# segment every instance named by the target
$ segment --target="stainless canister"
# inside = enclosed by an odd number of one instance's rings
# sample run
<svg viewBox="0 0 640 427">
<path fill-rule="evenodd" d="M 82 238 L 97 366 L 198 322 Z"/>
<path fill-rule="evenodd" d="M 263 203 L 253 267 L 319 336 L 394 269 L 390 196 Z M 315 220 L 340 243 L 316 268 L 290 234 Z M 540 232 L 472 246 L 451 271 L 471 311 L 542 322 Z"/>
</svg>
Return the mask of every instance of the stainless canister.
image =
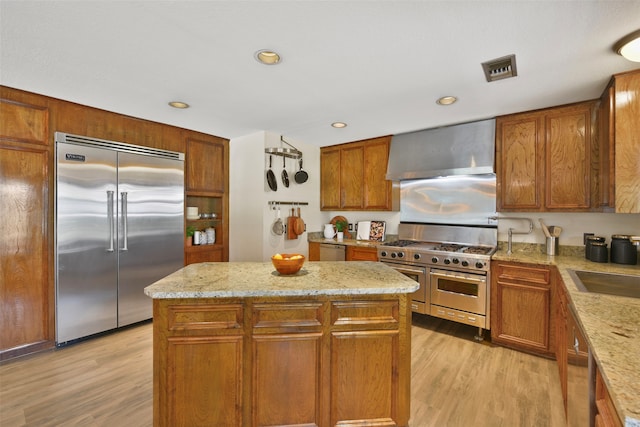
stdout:
<svg viewBox="0 0 640 427">
<path fill-rule="evenodd" d="M 558 254 L 559 242 L 559 241 L 557 237 L 550 236 L 552 237 L 546 237 L 546 254 L 550 256 L 554 256 Z"/>
</svg>

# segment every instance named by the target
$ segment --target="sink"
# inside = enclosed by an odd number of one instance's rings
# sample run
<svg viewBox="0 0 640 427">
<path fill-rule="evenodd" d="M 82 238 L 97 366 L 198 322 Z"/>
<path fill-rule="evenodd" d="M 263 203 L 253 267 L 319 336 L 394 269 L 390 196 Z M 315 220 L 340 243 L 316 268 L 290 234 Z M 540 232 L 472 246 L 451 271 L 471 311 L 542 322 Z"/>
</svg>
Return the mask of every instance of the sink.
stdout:
<svg viewBox="0 0 640 427">
<path fill-rule="evenodd" d="M 640 298 L 640 276 L 610 273 L 602 273 L 590 271 L 570 270 L 568 271 L 581 291 L 637 298 Z"/>
</svg>

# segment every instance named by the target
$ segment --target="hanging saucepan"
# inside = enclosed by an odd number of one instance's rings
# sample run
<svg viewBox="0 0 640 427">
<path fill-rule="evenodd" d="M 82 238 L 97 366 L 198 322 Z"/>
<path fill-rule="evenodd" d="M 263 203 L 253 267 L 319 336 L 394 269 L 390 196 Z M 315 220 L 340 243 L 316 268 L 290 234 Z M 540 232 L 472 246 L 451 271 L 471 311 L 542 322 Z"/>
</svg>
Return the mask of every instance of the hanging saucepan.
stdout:
<svg viewBox="0 0 640 427">
<path fill-rule="evenodd" d="M 277 182 L 274 173 L 271 168 L 272 166 L 272 157 L 270 154 L 269 161 L 269 168 L 267 172 L 267 180 L 269 187 L 272 191 L 277 191 Z"/>
<path fill-rule="evenodd" d="M 284 186 L 288 188 L 289 186 L 289 180 L 288 173 L 286 169 L 286 158 L 287 157 L 283 156 L 283 169 L 281 173 L 281 178 L 284 185 Z"/>
<path fill-rule="evenodd" d="M 300 169 L 300 170 L 296 172 L 294 178 L 296 182 L 296 183 L 300 184 L 304 183 L 308 180 L 308 176 L 307 172 L 303 170 L 303 161 L 301 157 L 299 161 Z"/>
</svg>

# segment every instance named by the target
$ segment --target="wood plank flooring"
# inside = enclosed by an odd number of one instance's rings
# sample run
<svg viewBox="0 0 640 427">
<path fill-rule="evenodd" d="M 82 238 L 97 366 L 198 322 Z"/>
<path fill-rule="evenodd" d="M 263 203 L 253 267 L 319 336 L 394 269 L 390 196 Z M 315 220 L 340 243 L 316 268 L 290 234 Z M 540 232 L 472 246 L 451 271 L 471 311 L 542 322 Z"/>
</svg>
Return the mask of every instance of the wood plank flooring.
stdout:
<svg viewBox="0 0 640 427">
<path fill-rule="evenodd" d="M 412 380 L 411 427 L 452 426 L 564 426 L 564 413 L 556 364 L 552 361 L 473 340 L 476 328 L 426 316 L 414 315 L 412 334 Z M 119 332 L 79 343 L 65 348 L 29 356 L 0 365 L 0 427 L 95 426 L 147 427 L 152 425 L 152 326 L 148 323 Z"/>
</svg>

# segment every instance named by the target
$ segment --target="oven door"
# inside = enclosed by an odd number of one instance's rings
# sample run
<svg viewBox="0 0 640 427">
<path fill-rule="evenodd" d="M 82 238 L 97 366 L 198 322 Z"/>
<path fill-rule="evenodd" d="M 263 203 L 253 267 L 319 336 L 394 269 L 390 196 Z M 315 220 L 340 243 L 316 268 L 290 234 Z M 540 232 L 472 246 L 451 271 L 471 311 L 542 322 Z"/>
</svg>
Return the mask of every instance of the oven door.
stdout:
<svg viewBox="0 0 640 427">
<path fill-rule="evenodd" d="M 430 272 L 431 294 L 431 303 L 440 306 L 482 315 L 485 315 L 487 303 L 487 275 L 475 274 L 436 269 L 432 268 Z"/>
<path fill-rule="evenodd" d="M 410 295 L 411 301 L 411 308 L 413 312 L 424 314 L 429 314 L 430 306 L 428 298 L 429 298 L 427 274 L 427 268 L 423 267 L 403 264 L 399 264 L 384 262 L 383 263 L 393 268 L 406 276 L 419 283 L 420 286 L 418 290 L 414 292 Z"/>
</svg>

